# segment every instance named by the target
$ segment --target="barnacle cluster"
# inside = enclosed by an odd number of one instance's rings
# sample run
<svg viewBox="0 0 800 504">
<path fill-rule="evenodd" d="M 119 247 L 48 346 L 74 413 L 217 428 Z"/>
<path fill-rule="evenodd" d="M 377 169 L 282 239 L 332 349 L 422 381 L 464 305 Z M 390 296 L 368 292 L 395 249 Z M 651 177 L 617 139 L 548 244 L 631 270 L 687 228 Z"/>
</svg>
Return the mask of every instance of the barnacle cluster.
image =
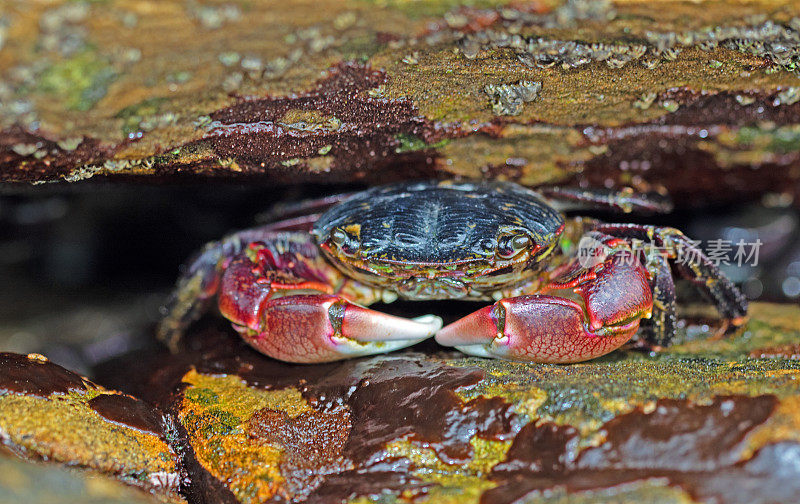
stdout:
<svg viewBox="0 0 800 504">
<path fill-rule="evenodd" d="M 264 133 L 279 136 L 287 135 L 294 136 L 301 136 L 305 134 L 331 133 L 340 129 L 342 125 L 341 121 L 335 117 L 331 117 L 319 122 L 307 121 L 299 121 L 290 123 L 278 121 L 270 121 L 266 120 L 247 123 L 224 123 L 220 121 L 212 121 L 201 125 L 213 136 L 230 136 L 234 134 L 245 134 Z"/>
<path fill-rule="evenodd" d="M 713 29 L 678 33 L 659 33 L 651 32 L 645 33 L 648 41 L 664 51 L 670 50 L 679 44 L 688 47 L 697 47 L 707 51 L 722 47 L 767 58 L 777 66 L 793 72 L 800 70 L 800 17 L 795 17 L 785 25 L 766 20 L 742 26 L 717 27 Z"/>
<path fill-rule="evenodd" d="M 527 66 L 545 68 L 549 68 L 557 65 L 564 69 L 578 67 L 592 62 L 603 61 L 611 68 L 620 68 L 629 62 L 643 57 L 648 50 L 648 46 L 641 44 L 611 44 L 597 43 L 589 44 L 573 41 L 554 40 L 542 38 L 527 38 L 517 34 L 510 34 L 506 32 L 489 30 L 467 35 L 458 42 L 458 47 L 464 56 L 471 59 L 476 57 L 480 49 L 495 48 L 510 48 L 515 51 L 519 60 Z"/>
<path fill-rule="evenodd" d="M 484 87 L 484 91 L 492 100 L 493 111 L 498 115 L 519 115 L 522 111 L 524 103 L 535 101 L 541 88 L 541 82 L 527 81 L 521 81 L 516 84 L 510 84 L 496 85 L 490 84 Z"/>
<path fill-rule="evenodd" d="M 188 0 L 185 5 L 189 15 L 200 23 L 200 25 L 207 29 L 217 29 L 222 27 L 225 23 L 238 21 L 242 16 L 242 12 L 240 7 L 234 4 L 212 5 L 204 5 L 194 0 Z"/>
<path fill-rule="evenodd" d="M 156 163 L 156 158 L 152 156 L 139 159 L 128 159 L 106 160 L 102 163 L 87 164 L 76 167 L 63 177 L 66 182 L 75 182 L 88 179 L 100 173 L 107 172 L 121 172 L 139 170 L 144 171 L 148 171 L 152 170 Z"/>
<path fill-rule="evenodd" d="M 721 47 L 744 52 L 768 59 L 777 67 L 800 75 L 800 18 L 794 18 L 784 25 L 768 20 L 741 26 L 718 27 L 707 30 L 695 30 L 678 33 L 646 32 L 642 43 L 588 43 L 533 37 L 525 37 L 512 30 L 487 30 L 464 35 L 458 40 L 457 45 L 462 54 L 469 59 L 475 58 L 481 49 L 510 48 L 515 52 L 519 60 L 527 66 L 543 68 L 558 66 L 564 69 L 573 68 L 595 62 L 605 62 L 610 68 L 620 68 L 633 61 L 637 61 L 647 68 L 653 68 L 663 61 L 675 60 L 684 47 L 696 47 L 706 51 Z"/>
<path fill-rule="evenodd" d="M 247 80 L 256 81 L 263 79 L 276 79 L 282 76 L 291 68 L 310 55 L 317 54 L 335 45 L 336 39 L 332 34 L 324 34 L 321 28 L 317 26 L 311 26 L 306 28 L 299 29 L 285 37 L 284 41 L 289 50 L 286 54 L 266 61 L 259 57 L 251 54 L 242 54 L 232 51 L 221 52 L 218 56 L 218 60 L 225 66 L 231 68 L 232 72 L 228 73 L 222 83 L 223 89 L 228 92 L 237 91 Z M 334 26 L 340 26 L 339 20 L 342 16 L 334 19 Z"/>
<path fill-rule="evenodd" d="M 9 150 L 20 156 L 31 156 L 36 159 L 42 159 L 49 155 L 57 155 L 59 149 L 66 152 L 74 151 L 83 141 L 83 137 L 67 137 L 56 142 L 58 149 L 48 146 L 45 142 L 25 143 L 26 142 L 12 144 Z"/>
</svg>

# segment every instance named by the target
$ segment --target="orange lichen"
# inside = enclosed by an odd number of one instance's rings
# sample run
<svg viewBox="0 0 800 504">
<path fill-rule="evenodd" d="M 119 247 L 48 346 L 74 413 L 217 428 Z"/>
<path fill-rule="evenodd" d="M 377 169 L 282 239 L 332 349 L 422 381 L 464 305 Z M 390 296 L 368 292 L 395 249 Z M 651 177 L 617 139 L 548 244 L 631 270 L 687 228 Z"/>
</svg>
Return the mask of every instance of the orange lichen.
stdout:
<svg viewBox="0 0 800 504">
<path fill-rule="evenodd" d="M 225 482 L 241 502 L 262 502 L 276 496 L 288 496 L 280 466 L 285 450 L 281 444 L 251 437 L 248 426 L 249 418 L 259 411 L 266 409 L 284 412 L 292 418 L 310 410 L 309 406 L 296 389 L 284 389 L 273 391 L 266 391 L 249 387 L 240 379 L 233 376 L 213 376 L 203 375 L 192 370 L 183 377 L 183 381 L 190 385 L 185 391 L 178 418 L 187 431 L 190 443 L 201 465 L 215 477 Z"/>
</svg>

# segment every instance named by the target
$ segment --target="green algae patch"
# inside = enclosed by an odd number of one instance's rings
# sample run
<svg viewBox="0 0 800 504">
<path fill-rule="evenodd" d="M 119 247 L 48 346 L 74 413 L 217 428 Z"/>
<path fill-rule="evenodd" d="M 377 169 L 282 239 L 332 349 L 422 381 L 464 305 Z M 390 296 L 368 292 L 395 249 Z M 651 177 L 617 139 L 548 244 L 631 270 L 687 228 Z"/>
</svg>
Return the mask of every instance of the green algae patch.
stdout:
<svg viewBox="0 0 800 504">
<path fill-rule="evenodd" d="M 62 100 L 68 109 L 83 111 L 89 110 L 106 95 L 108 87 L 116 77 L 116 73 L 107 61 L 90 51 L 85 51 L 63 61 L 54 64 L 45 71 L 40 78 L 37 89 L 45 93 L 51 94 Z"/>
<path fill-rule="evenodd" d="M 413 135 L 405 134 L 399 134 L 395 136 L 398 144 L 394 151 L 397 153 L 402 153 L 419 151 L 431 149 L 438 149 L 449 143 L 449 140 L 444 140 L 431 144 L 427 143 L 422 139 Z"/>
<path fill-rule="evenodd" d="M 780 127 L 771 126 L 769 124 L 743 127 L 735 131 L 723 133 L 719 137 L 718 142 L 726 147 L 739 150 L 755 148 L 777 154 L 784 154 L 796 151 L 800 141 L 800 126 L 796 125 Z"/>
<path fill-rule="evenodd" d="M 449 464 L 440 459 L 434 450 L 416 441 L 400 440 L 389 443 L 384 450 L 390 457 L 407 458 L 413 465 L 415 473 L 427 475 L 455 476 L 456 475 L 479 478 L 485 476 L 491 471 L 492 467 L 504 459 L 512 441 L 504 441 L 488 440 L 475 437 L 470 440 L 473 450 L 472 457 L 467 462 L 455 464 Z"/>
<path fill-rule="evenodd" d="M 481 367 L 487 375 L 478 385 L 460 390 L 458 394 L 467 400 L 477 396 L 501 397 L 531 421 L 548 421 L 577 428 L 583 436 L 583 442 L 591 444 L 596 430 L 604 423 L 621 414 L 640 408 L 648 410 L 661 398 L 683 399 L 698 403 L 704 403 L 719 395 L 736 395 L 757 396 L 771 394 L 783 400 L 800 394 L 800 361 L 792 359 L 753 359 L 749 355 L 750 350 L 775 343 L 798 342 L 798 307 L 757 303 L 751 307 L 751 318 L 746 328 L 728 339 L 698 339 L 652 355 L 633 350 L 617 352 L 593 361 L 570 365 L 528 364 L 469 358 L 447 361 L 449 365 Z"/>
<path fill-rule="evenodd" d="M 277 496 L 288 496 L 284 489 L 285 479 L 279 469 L 284 456 L 284 448 L 278 443 L 271 443 L 250 435 L 247 423 L 255 413 L 266 410 L 284 413 L 293 418 L 311 410 L 297 389 L 266 391 L 248 387 L 245 382 L 234 376 L 214 376 L 204 375 L 192 370 L 182 378 L 187 385 L 177 418 L 187 431 L 190 443 L 200 464 L 218 480 L 227 482 L 227 486 L 241 502 L 262 502 Z"/>
<path fill-rule="evenodd" d="M 503 460 L 512 441 L 497 441 L 480 439 L 476 437 L 470 441 L 474 451 L 473 456 L 468 462 L 461 464 L 448 464 L 441 460 L 433 450 L 413 441 L 395 441 L 386 446 L 385 451 L 391 458 L 407 458 L 412 464 L 411 474 L 417 478 L 424 484 L 429 484 L 423 496 L 416 496 L 415 501 L 435 503 L 478 503 L 483 492 L 497 485 L 488 478 L 492 467 Z M 405 497 L 402 492 L 388 497 L 402 503 Z M 372 502 L 370 501 L 353 501 L 357 502 Z"/>
<path fill-rule="evenodd" d="M 173 113 L 161 111 L 163 105 L 169 101 L 163 97 L 154 97 L 142 101 L 136 104 L 128 106 L 119 111 L 114 117 L 122 121 L 122 133 L 129 138 L 135 138 L 140 137 L 143 132 L 149 131 L 161 126 L 168 126 L 174 123 L 175 118 Z"/>
<path fill-rule="evenodd" d="M 764 165 L 780 165 L 784 159 L 798 155 L 798 150 L 800 146 L 800 129 L 797 125 L 777 126 L 769 121 L 756 125 L 724 130 L 713 140 L 698 142 L 697 146 L 704 152 L 712 155 L 719 166 L 728 168 L 740 166 L 749 166 L 756 169 Z"/>
<path fill-rule="evenodd" d="M 183 381 L 191 386 L 185 394 L 185 399 L 192 403 L 195 398 L 197 405 L 213 406 L 217 405 L 233 415 L 246 420 L 256 411 L 265 408 L 284 411 L 291 417 L 295 417 L 302 413 L 310 411 L 310 407 L 297 389 L 284 389 L 272 391 L 263 391 L 247 386 L 244 381 L 234 376 L 214 376 L 201 374 L 193 371 L 183 377 Z M 196 392 L 189 393 L 190 389 Z"/>
<path fill-rule="evenodd" d="M 73 391 L 66 394 L 55 393 L 45 398 L 7 393 L 0 396 L 0 437 L 32 459 L 44 459 L 69 465 L 82 467 L 113 475 L 126 482 L 163 491 L 177 491 L 178 478 L 176 464 L 177 457 L 163 439 L 156 435 L 110 421 L 97 413 L 89 404 L 90 400 L 105 396 L 117 396 L 90 389 L 85 392 Z"/>
</svg>

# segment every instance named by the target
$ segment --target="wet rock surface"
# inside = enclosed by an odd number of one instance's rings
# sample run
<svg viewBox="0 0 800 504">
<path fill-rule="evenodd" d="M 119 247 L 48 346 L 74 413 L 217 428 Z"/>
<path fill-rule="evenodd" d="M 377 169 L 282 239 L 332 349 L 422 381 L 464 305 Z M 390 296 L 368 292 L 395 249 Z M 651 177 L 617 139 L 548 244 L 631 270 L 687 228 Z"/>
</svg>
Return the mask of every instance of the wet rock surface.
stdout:
<svg viewBox="0 0 800 504">
<path fill-rule="evenodd" d="M 32 461 L 53 462 L 101 474 L 107 479 L 125 482 L 170 502 L 182 501 L 178 491 L 182 479 L 178 454 L 168 442 L 169 422 L 158 410 L 139 399 L 106 389 L 35 354 L 24 355 L 0 352 L 0 439 L 6 448 L 19 456 Z M 51 470 L 42 469 L 43 474 L 50 474 Z M 18 482 L 9 481 L 6 485 L 13 486 Z"/>
<path fill-rule="evenodd" d="M 10 457 L 6 454 L 0 454 L 0 504 L 35 504 L 49 502 L 57 502 L 67 504 L 96 504 L 115 503 L 150 504 L 162 502 L 182 502 L 177 499 L 171 501 L 136 490 L 112 478 L 77 470 L 72 470 L 52 464 L 33 464 Z"/>
<path fill-rule="evenodd" d="M 313 502 L 362 502 L 377 499 L 390 502 L 737 502 L 781 502 L 797 491 L 800 445 L 800 366 L 790 356 L 751 357 L 771 342 L 796 341 L 800 336 L 797 307 L 756 303 L 749 327 L 728 339 L 716 340 L 695 333 L 662 353 L 649 355 L 630 349 L 594 361 L 570 366 L 523 364 L 463 357 L 431 347 L 345 362 L 308 366 L 279 363 L 252 351 L 222 324 L 202 322 L 179 356 L 151 356 L 147 367 L 136 368 L 150 380 L 134 382 L 127 375 L 99 370 L 99 377 L 120 382 L 112 384 L 155 402 L 175 417 L 192 455 L 183 459 L 190 476 L 193 501 L 256 502 L 267 500 Z M 123 367 L 122 362 L 112 362 L 107 369 Z"/>
<path fill-rule="evenodd" d="M 118 0 L 101 2 L 5 2 L 0 9 L 0 237 L 0 349 L 21 352 L 0 354 L 0 501 L 23 502 L 278 502 L 561 503 L 565 502 L 750 503 L 794 502 L 800 490 L 800 311 L 793 305 L 753 303 L 749 324 L 728 338 L 712 338 L 717 328 L 681 297 L 681 315 L 697 315 L 671 347 L 653 355 L 630 347 L 589 363 L 566 366 L 523 364 L 464 357 L 428 342 L 395 354 L 314 366 L 278 363 L 248 348 L 226 322 L 210 316 L 193 326 L 181 353 L 169 354 L 151 338 L 163 292 L 173 282 L 177 264 L 203 242 L 253 224 L 252 216 L 266 207 L 363 187 L 373 182 L 426 177 L 508 179 L 524 184 L 619 188 L 670 194 L 678 211 L 651 222 L 682 227 L 697 239 L 764 239 L 761 265 L 724 269 L 752 299 L 791 300 L 800 295 L 797 203 L 800 195 L 800 8 L 793 1 L 673 2 L 667 10 L 642 1 L 450 2 L 239 2 Z M 161 184 L 214 181 L 195 192 Z M 711 224 L 708 209 L 726 214 Z"/>
</svg>

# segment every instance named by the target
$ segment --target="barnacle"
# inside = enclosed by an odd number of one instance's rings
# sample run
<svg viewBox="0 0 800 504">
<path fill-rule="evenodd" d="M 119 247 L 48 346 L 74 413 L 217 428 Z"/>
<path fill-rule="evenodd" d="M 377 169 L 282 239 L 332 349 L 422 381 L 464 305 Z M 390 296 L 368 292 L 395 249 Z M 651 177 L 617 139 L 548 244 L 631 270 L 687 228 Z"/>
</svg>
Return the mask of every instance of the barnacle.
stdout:
<svg viewBox="0 0 800 504">
<path fill-rule="evenodd" d="M 494 112 L 498 115 L 519 115 L 522 111 L 524 103 L 531 102 L 536 99 L 541 88 L 541 82 L 525 81 L 520 81 L 518 84 L 488 85 L 483 89 L 492 100 Z"/>
<path fill-rule="evenodd" d="M 526 66 L 544 68 L 559 66 L 564 69 L 574 68 L 593 62 L 605 62 L 610 68 L 620 68 L 633 61 L 639 60 L 647 68 L 655 68 L 661 60 L 672 61 L 676 59 L 684 46 L 710 51 L 720 46 L 766 58 L 785 70 L 796 71 L 800 66 L 800 18 L 794 18 L 784 26 L 769 20 L 758 20 L 750 25 L 718 27 L 712 29 L 681 32 L 659 32 L 649 31 L 645 33 L 646 44 L 630 44 L 586 43 L 568 40 L 537 38 L 526 38 L 508 31 L 487 30 L 460 36 L 456 46 L 467 59 L 475 58 L 481 49 L 511 48 L 517 55 L 518 60 Z M 504 20 L 513 20 L 515 29 L 522 23 L 548 26 L 549 17 L 537 14 L 525 13 L 511 14 L 512 9 L 504 9 L 501 14 Z M 567 2 L 574 7 L 578 2 Z"/>
</svg>

